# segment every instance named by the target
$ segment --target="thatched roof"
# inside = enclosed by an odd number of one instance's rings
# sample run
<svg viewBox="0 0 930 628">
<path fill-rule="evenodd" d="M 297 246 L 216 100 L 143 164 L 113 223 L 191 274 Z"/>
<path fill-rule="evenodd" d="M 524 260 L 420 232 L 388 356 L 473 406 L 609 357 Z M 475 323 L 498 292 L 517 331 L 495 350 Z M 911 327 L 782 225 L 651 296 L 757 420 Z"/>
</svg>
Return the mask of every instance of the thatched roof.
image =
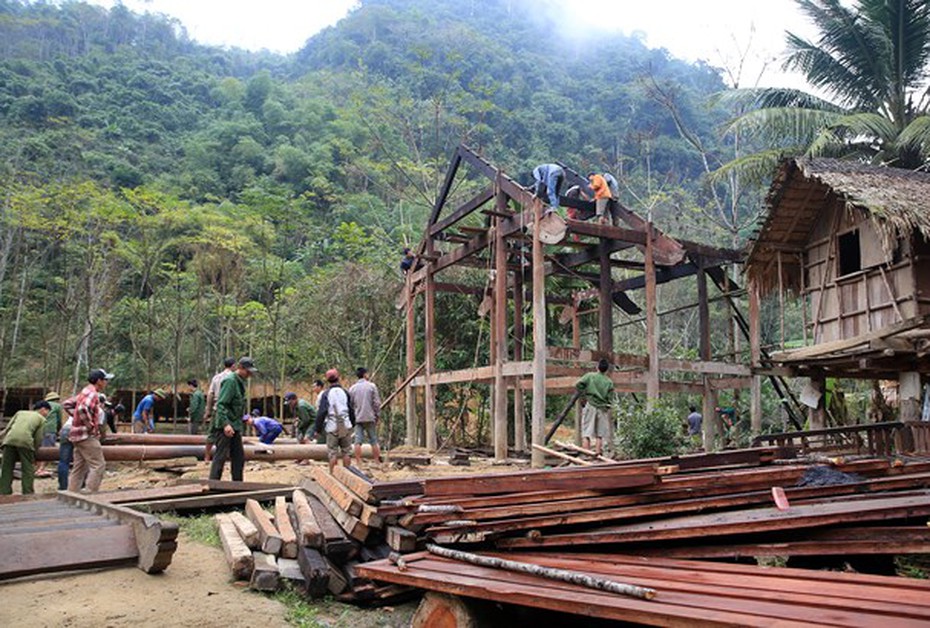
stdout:
<svg viewBox="0 0 930 628">
<path fill-rule="evenodd" d="M 836 198 L 845 203 L 849 211 L 860 210 L 868 213 L 888 246 L 896 239 L 918 232 L 930 238 L 930 174 L 883 166 L 874 166 L 845 160 L 796 158 L 787 160 L 782 164 L 773 182 L 766 200 L 768 211 L 759 232 L 750 243 L 746 267 L 748 275 L 759 284 L 764 294 L 770 291 L 779 283 L 774 266 L 778 252 L 782 250 L 783 282 L 786 288 L 796 291 L 800 289 L 798 259 L 792 252 L 803 248 L 815 222 L 822 216 L 827 203 Z"/>
</svg>

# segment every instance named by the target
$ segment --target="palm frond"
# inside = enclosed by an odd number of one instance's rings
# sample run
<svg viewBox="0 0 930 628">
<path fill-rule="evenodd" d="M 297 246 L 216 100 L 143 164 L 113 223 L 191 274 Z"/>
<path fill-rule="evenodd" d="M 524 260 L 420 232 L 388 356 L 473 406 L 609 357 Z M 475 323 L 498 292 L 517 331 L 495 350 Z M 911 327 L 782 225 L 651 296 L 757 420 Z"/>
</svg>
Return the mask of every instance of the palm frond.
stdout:
<svg viewBox="0 0 930 628">
<path fill-rule="evenodd" d="M 906 149 L 915 150 L 925 155 L 930 154 L 930 116 L 926 115 L 922 115 L 913 120 L 897 137 L 897 144 L 901 147 Z"/>
<path fill-rule="evenodd" d="M 789 156 L 798 154 L 803 151 L 803 147 L 795 146 L 785 148 L 769 149 L 734 159 L 724 164 L 709 175 L 709 182 L 714 185 L 727 182 L 731 176 L 736 176 L 743 185 L 751 185 L 755 184 L 766 185 L 776 170 L 780 161 Z"/>
<path fill-rule="evenodd" d="M 879 140 L 884 143 L 889 144 L 897 142 L 899 133 L 893 122 L 885 116 L 876 113 L 864 112 L 845 115 L 836 119 L 829 127 L 836 132 L 841 133 L 849 140 L 861 137 L 871 137 Z"/>
<path fill-rule="evenodd" d="M 823 129 L 834 123 L 842 114 L 814 109 L 804 109 L 796 107 L 780 107 L 752 110 L 740 116 L 729 123 L 725 130 L 726 135 L 744 134 L 774 146 L 795 145 L 806 145 Z"/>
<path fill-rule="evenodd" d="M 716 93 L 712 97 L 712 103 L 716 104 L 738 111 L 750 108 L 756 109 L 788 107 L 796 107 L 829 111 L 839 113 L 845 110 L 829 101 L 799 89 L 783 88 L 746 88 L 744 89 L 734 89 Z"/>
</svg>

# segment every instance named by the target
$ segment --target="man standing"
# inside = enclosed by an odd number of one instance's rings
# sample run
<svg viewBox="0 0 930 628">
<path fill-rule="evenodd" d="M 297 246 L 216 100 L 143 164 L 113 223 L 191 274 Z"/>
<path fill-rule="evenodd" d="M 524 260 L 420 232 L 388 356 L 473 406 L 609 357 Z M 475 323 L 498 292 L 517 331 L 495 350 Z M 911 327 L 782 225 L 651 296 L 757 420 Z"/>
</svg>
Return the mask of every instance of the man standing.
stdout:
<svg viewBox="0 0 930 628">
<path fill-rule="evenodd" d="M 339 458 L 347 468 L 351 463 L 351 439 L 350 434 L 355 421 L 354 412 L 346 392 L 339 383 L 339 372 L 335 369 L 330 369 L 326 374 L 326 379 L 330 386 L 320 397 L 315 426 L 315 432 L 320 433 L 325 430 L 330 472 L 332 472 Z"/>
<path fill-rule="evenodd" d="M 234 358 L 228 357 L 224 359 L 224 365 L 223 369 L 216 373 L 211 380 L 207 390 L 205 413 L 204 420 L 209 421 L 214 417 L 216 410 L 216 406 L 222 381 L 231 376 L 236 370 L 236 362 Z"/>
<path fill-rule="evenodd" d="M 576 389 L 587 399 L 582 415 L 582 428 L 583 446 L 589 449 L 592 438 L 596 441 L 594 450 L 597 455 L 602 455 L 606 439 L 608 452 L 613 452 L 613 437 L 614 429 L 612 413 L 612 398 L 614 394 L 614 385 L 612 381 L 606 374 L 610 366 L 606 359 L 600 359 L 596 372 L 585 374 L 576 384 Z"/>
<path fill-rule="evenodd" d="M 378 439 L 378 422 L 380 418 L 380 409 L 381 401 L 379 392 L 376 385 L 369 380 L 367 368 L 359 367 L 356 371 L 358 381 L 350 387 L 348 391 L 355 417 L 354 451 L 357 466 L 361 467 L 361 459 L 362 445 L 366 439 L 371 445 L 373 457 L 376 461 L 381 462 L 381 457 Z"/>
<path fill-rule="evenodd" d="M 564 178 L 564 171 L 561 166 L 554 164 L 540 164 L 534 168 L 533 175 L 535 182 L 535 188 L 534 192 L 537 197 L 544 200 L 548 199 L 549 205 L 553 208 L 559 208 L 559 194 Z"/>
<path fill-rule="evenodd" d="M 703 420 L 702 414 L 698 413 L 695 406 L 691 405 L 689 408 L 690 413 L 687 417 L 688 433 L 693 445 L 696 449 L 701 449 L 703 442 L 702 424 Z"/>
<path fill-rule="evenodd" d="M 134 434 L 136 423 L 141 424 L 141 429 L 140 433 L 154 433 L 155 429 L 155 418 L 154 407 L 156 397 L 163 400 L 167 395 L 162 389 L 156 389 L 143 397 L 138 404 L 133 414 L 132 430 Z"/>
<path fill-rule="evenodd" d="M 77 493 L 86 482 L 86 492 L 98 492 L 105 470 L 105 461 L 100 439 L 99 414 L 99 394 L 103 392 L 109 382 L 114 376 L 102 369 L 95 369 L 89 372 L 88 380 L 89 384 L 73 399 L 74 412 L 69 438 L 74 447 L 74 466 L 69 478 L 68 490 Z"/>
<path fill-rule="evenodd" d="M 612 209 L 613 200 L 610 188 L 604 176 L 594 172 L 590 172 L 588 176 L 589 183 L 594 195 L 597 222 L 601 224 L 611 224 L 613 212 Z"/>
<path fill-rule="evenodd" d="M 217 447 L 211 465 L 209 479 L 220 480 L 226 460 L 230 459 L 232 481 L 243 481 L 244 451 L 242 439 L 243 425 L 243 416 L 246 402 L 245 395 L 246 380 L 258 371 L 250 357 L 241 357 L 234 372 L 222 381 L 216 403 L 216 410 L 211 426 L 210 437 Z"/>
<path fill-rule="evenodd" d="M 32 411 L 24 410 L 15 413 L 7 429 L 2 444 L 2 468 L 0 468 L 0 495 L 12 495 L 12 483 L 15 463 L 19 460 L 21 467 L 21 487 L 23 495 L 34 493 L 35 464 L 35 452 L 42 443 L 45 424 L 51 409 L 48 400 L 35 403 Z"/>
<path fill-rule="evenodd" d="M 57 441 L 57 437 L 63 423 L 63 411 L 62 407 L 58 402 L 60 399 L 59 393 L 52 391 L 46 394 L 44 400 L 49 403 L 50 409 L 46 416 L 41 447 L 54 447 Z M 40 462 L 37 467 L 36 472 L 40 475 L 45 471 L 46 462 Z"/>
<path fill-rule="evenodd" d="M 199 383 L 197 379 L 190 379 L 187 383 L 191 390 L 191 394 L 188 412 L 190 421 L 189 426 L 189 434 L 194 435 L 199 434 L 204 419 L 206 404 L 205 394 L 199 388 Z"/>
</svg>

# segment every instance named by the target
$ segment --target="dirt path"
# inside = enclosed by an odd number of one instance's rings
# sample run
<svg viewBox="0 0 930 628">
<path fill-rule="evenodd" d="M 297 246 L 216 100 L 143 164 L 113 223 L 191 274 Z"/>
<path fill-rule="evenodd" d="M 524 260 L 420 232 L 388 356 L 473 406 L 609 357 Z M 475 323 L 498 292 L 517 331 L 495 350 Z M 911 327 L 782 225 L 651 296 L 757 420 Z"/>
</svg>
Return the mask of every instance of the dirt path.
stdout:
<svg viewBox="0 0 930 628">
<path fill-rule="evenodd" d="M 0 626 L 37 628 L 57 626 L 99 628 L 143 625 L 165 627 L 227 626 L 259 624 L 266 628 L 286 626 L 284 606 L 270 598 L 250 592 L 230 583 L 229 573 L 222 551 L 196 542 L 182 535 L 171 565 L 162 575 L 150 576 L 133 566 L 50 578 L 46 577 L 0 585 Z M 62 549 L 68 541 L 62 538 Z"/>
</svg>

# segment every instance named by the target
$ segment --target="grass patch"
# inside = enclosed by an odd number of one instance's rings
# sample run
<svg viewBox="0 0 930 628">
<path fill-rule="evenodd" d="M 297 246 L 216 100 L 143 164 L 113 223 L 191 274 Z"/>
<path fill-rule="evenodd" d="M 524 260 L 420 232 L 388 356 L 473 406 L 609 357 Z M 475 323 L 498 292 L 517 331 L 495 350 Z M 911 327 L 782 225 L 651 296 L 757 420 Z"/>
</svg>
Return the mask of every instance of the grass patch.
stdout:
<svg viewBox="0 0 930 628">
<path fill-rule="evenodd" d="M 211 547 L 222 548 L 215 521 L 212 515 L 205 514 L 196 516 L 181 516 L 175 513 L 160 514 L 161 518 L 177 523 L 181 531 L 195 541 Z"/>
<path fill-rule="evenodd" d="M 901 576 L 919 579 L 930 579 L 930 555 L 903 555 L 895 557 L 895 564 L 897 573 Z"/>
</svg>

